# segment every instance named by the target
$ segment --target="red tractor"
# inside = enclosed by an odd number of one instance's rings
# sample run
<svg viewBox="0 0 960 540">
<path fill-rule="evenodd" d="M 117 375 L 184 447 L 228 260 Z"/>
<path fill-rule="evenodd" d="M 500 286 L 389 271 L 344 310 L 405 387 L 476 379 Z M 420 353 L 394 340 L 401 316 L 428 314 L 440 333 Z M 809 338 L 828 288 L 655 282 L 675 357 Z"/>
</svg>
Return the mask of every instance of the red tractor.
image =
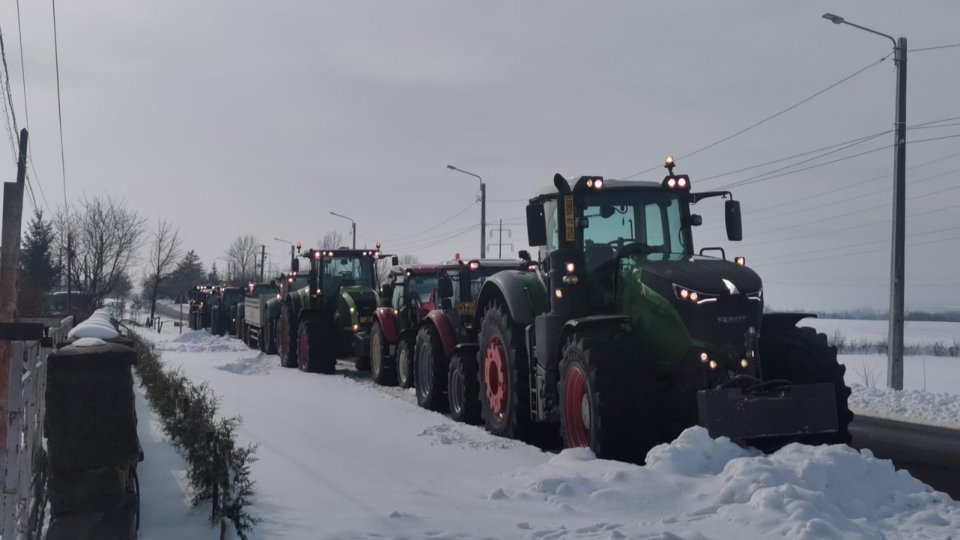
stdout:
<svg viewBox="0 0 960 540">
<path fill-rule="evenodd" d="M 376 310 L 370 336 L 370 371 L 374 382 L 381 385 L 398 385 L 406 389 L 413 385 L 413 352 L 420 321 L 436 307 L 435 293 L 440 265 L 413 265 L 409 266 L 393 266 L 390 270 L 388 280 L 381 288 L 381 296 L 385 305 Z"/>
<path fill-rule="evenodd" d="M 395 367 L 399 385 L 415 386 L 418 403 L 425 408 L 450 413 L 455 420 L 479 424 L 480 412 L 477 354 L 477 332 L 474 322 L 474 301 L 482 285 L 489 276 L 504 270 L 535 270 L 536 266 L 528 260 L 473 260 L 468 262 L 458 259 L 443 264 L 405 269 L 402 277 L 393 282 L 393 300 L 391 306 L 378 310 L 371 338 L 371 356 L 378 354 L 382 366 Z M 387 354 L 391 349 L 396 352 L 391 356 Z"/>
</svg>

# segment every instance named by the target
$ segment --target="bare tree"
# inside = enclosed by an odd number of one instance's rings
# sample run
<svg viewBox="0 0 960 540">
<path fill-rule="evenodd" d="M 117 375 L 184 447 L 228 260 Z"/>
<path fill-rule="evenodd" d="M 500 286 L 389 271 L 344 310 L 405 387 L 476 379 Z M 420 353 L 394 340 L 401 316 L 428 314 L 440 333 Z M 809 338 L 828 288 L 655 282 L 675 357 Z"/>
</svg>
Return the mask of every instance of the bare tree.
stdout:
<svg viewBox="0 0 960 540">
<path fill-rule="evenodd" d="M 85 308 L 92 309 L 114 290 L 133 262 L 145 229 L 145 219 L 132 210 L 127 208 L 124 201 L 117 201 L 108 196 L 98 196 L 91 198 L 85 197 L 78 202 L 76 207 L 63 209 L 56 217 L 57 244 L 67 255 L 65 274 L 69 287 L 80 294 Z"/>
<path fill-rule="evenodd" d="M 161 282 L 169 278 L 176 267 L 177 260 L 180 256 L 181 241 L 179 237 L 179 230 L 174 228 L 168 221 L 160 218 L 153 236 L 153 242 L 150 253 L 150 263 L 153 274 L 151 277 L 152 283 L 150 316 L 151 320 L 155 317 L 156 303 L 158 293 Z"/>
<path fill-rule="evenodd" d="M 340 231 L 332 230 L 324 233 L 323 237 L 320 239 L 318 247 L 322 249 L 336 249 L 344 245 L 344 234 Z"/>
<path fill-rule="evenodd" d="M 227 250 L 225 257 L 228 263 L 228 272 L 234 281 L 239 282 L 256 279 L 258 264 L 258 248 L 261 244 L 253 235 L 243 235 L 236 238 Z"/>
</svg>

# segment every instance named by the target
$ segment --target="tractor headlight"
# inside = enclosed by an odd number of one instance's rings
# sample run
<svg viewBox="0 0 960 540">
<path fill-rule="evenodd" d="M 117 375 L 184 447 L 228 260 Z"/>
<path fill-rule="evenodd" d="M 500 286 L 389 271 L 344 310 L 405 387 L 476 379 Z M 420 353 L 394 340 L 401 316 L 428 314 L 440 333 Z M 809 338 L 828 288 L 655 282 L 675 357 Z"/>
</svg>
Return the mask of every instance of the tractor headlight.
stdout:
<svg viewBox="0 0 960 540">
<path fill-rule="evenodd" d="M 755 291 L 757 292 L 747 294 L 747 298 L 750 300 L 757 301 L 762 301 L 763 299 L 763 292 L 762 288 Z"/>
<path fill-rule="evenodd" d="M 719 295 L 702 293 L 698 291 L 675 284 L 673 285 L 676 298 L 680 300 L 697 304 L 712 303 L 718 300 Z"/>
</svg>

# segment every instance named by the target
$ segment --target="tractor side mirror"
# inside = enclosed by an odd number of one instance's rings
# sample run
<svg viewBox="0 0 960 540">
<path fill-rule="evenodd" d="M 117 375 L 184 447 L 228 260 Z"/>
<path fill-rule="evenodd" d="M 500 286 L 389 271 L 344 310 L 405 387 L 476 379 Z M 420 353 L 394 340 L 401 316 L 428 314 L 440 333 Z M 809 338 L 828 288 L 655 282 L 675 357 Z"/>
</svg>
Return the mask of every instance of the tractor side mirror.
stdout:
<svg viewBox="0 0 960 540">
<path fill-rule="evenodd" d="M 291 261 L 291 271 L 294 272 L 299 272 L 299 260 L 295 258 L 294 257 Z"/>
<path fill-rule="evenodd" d="M 547 244 L 547 236 L 544 207 L 543 203 L 533 203 L 526 206 L 526 215 L 528 242 L 529 246 L 542 246 Z"/>
<path fill-rule="evenodd" d="M 453 298 L 453 288 L 452 279 L 448 277 L 438 279 L 437 293 L 439 298 Z"/>
<path fill-rule="evenodd" d="M 399 261 L 399 257 L 396 255 L 395 255 L 391 257 L 391 263 L 393 266 L 397 266 L 400 264 Z"/>
<path fill-rule="evenodd" d="M 528 262 L 531 260 L 531 256 L 528 250 L 519 250 L 518 255 L 519 256 L 521 260 Z"/>
<path fill-rule="evenodd" d="M 731 200 L 725 201 L 725 217 L 728 240 L 733 241 L 738 241 L 742 240 L 742 224 L 740 206 L 739 201 Z"/>
</svg>

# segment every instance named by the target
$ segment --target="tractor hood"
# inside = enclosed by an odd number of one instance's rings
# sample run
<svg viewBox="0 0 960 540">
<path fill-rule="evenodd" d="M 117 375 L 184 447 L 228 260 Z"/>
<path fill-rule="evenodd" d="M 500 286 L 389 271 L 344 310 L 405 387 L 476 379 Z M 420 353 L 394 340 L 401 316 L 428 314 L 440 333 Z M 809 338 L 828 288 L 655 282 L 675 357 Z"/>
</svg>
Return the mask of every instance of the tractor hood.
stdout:
<svg viewBox="0 0 960 540">
<path fill-rule="evenodd" d="M 669 298 L 673 296 L 673 284 L 707 295 L 755 294 L 763 287 L 760 277 L 751 269 L 726 260 L 699 256 L 659 262 L 652 262 L 643 267 L 642 278 L 643 283 Z"/>
</svg>

